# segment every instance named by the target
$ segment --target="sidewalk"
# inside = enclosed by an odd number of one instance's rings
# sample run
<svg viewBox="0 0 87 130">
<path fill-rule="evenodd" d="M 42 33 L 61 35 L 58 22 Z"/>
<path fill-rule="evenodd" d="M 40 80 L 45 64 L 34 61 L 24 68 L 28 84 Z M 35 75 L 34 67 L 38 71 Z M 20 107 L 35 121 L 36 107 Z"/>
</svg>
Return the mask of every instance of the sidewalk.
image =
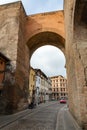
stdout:
<svg viewBox="0 0 87 130">
<path fill-rule="evenodd" d="M 62 109 L 60 109 L 59 113 L 57 115 L 56 130 L 83 130 L 81 128 L 77 123 L 69 111 L 68 107 L 67 106 L 66 104 Z"/>
</svg>

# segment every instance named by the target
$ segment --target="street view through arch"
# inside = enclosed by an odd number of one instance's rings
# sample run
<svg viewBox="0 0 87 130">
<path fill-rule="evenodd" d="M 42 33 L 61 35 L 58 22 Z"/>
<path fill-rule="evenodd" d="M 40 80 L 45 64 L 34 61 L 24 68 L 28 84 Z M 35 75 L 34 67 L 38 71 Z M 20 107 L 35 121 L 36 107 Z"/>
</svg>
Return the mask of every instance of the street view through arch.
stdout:
<svg viewBox="0 0 87 130">
<path fill-rule="evenodd" d="M 87 19 L 86 15 L 87 9 L 87 0 L 64 0 L 64 10 L 48 12 L 48 11 L 38 14 L 28 15 L 27 14 L 21 1 L 17 1 L 10 4 L 11 0 L 9 2 L 9 4 L 1 4 L 4 0 L 0 2 L 0 61 L 0 113 L 6 116 L 0 116 L 0 129 L 4 130 L 13 129 L 13 130 L 18 129 L 34 129 L 58 130 L 56 129 L 63 130 L 65 129 L 70 130 L 78 130 L 82 129 L 87 130 L 87 43 Z M 38 83 L 42 83 L 42 88 L 39 92 L 39 87 L 37 83 L 37 89 L 34 89 L 32 95 L 33 93 L 31 104 L 30 102 L 31 94 L 31 90 L 29 90 L 29 83 L 35 79 L 34 75 L 31 81 L 33 69 L 29 66 L 30 58 L 35 50 L 39 47 L 43 45 L 48 45 L 54 45 L 62 50 L 65 55 L 66 59 L 67 78 L 68 96 L 68 105 L 61 103 L 66 103 L 64 100 L 64 95 L 65 89 L 62 85 L 66 82 L 62 76 L 57 77 L 53 77 L 52 82 L 57 84 L 53 84 L 54 95 L 51 95 L 50 80 L 40 69 L 36 69 L 35 72 L 37 75 Z M 57 89 L 58 83 L 57 85 L 58 81 L 62 81 L 61 85 L 61 89 Z M 56 93 L 56 89 L 61 90 L 61 94 L 60 93 Z M 49 89 L 49 90 L 44 86 L 43 85 L 45 82 Z M 34 103 L 34 94 L 36 97 L 36 103 Z M 47 100 L 52 99 L 52 101 L 48 103 Z M 31 73 L 31 77 L 29 77 L 29 73 Z M 60 96 L 63 100 L 59 100 Z M 36 94 L 35 93 L 39 94 L 39 98 Z M 34 105 L 37 104 L 37 107 Z M 16 117 L 14 113 L 16 113 Z"/>
</svg>

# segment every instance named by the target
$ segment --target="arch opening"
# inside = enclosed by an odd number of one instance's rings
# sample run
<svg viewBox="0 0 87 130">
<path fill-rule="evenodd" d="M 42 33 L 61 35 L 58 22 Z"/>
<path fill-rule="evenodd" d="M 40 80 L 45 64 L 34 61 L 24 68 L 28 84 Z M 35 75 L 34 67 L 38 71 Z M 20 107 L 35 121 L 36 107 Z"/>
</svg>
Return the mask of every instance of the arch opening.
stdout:
<svg viewBox="0 0 87 130">
<path fill-rule="evenodd" d="M 42 46 L 37 49 L 34 51 L 32 57 L 31 55 L 30 64 L 31 67 L 41 69 L 44 73 L 45 71 L 45 74 L 49 77 L 54 76 L 61 75 L 65 77 L 66 77 L 66 73 L 65 66 L 66 62 L 65 57 L 62 51 L 57 47 L 50 45 L 44 45 L 46 46 Z"/>
<path fill-rule="evenodd" d="M 34 51 L 32 57 L 31 55 L 30 64 L 30 73 L 29 77 L 30 81 L 29 86 L 29 97 L 32 102 L 34 96 L 34 100 L 36 103 L 37 104 L 48 101 L 53 100 L 51 99 L 58 100 L 63 97 L 63 98 L 67 98 L 68 97 L 67 84 L 66 73 L 65 64 L 66 62 L 65 57 L 62 51 L 57 47 L 50 45 L 45 45 L 40 47 Z M 65 91 L 62 92 L 62 89 L 60 89 L 61 83 L 59 81 L 59 80 L 63 80 L 65 82 L 62 85 L 62 86 Z M 53 84 L 53 79 L 55 79 L 57 80 L 57 84 L 55 86 L 55 90 Z M 35 74 L 35 86 L 31 79 Z M 33 91 L 35 90 L 36 90 L 34 94 Z M 61 91 L 60 93 L 59 95 L 59 91 Z M 60 83 L 60 85 L 58 84 Z M 31 87 L 32 86 L 34 87 Z"/>
</svg>

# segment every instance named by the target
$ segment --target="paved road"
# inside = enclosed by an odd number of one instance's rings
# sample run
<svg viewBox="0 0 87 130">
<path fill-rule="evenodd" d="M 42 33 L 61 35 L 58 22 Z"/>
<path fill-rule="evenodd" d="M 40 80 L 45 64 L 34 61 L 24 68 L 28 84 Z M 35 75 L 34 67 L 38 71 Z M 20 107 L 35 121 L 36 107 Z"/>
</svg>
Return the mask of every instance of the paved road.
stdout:
<svg viewBox="0 0 87 130">
<path fill-rule="evenodd" d="M 30 111 L 32 111 L 32 112 L 21 118 L 10 124 L 5 127 L 4 127 L 0 130 L 81 130 L 79 126 L 76 123 L 68 111 L 68 109 L 66 105 L 62 104 L 58 104 L 58 102 L 52 102 L 47 104 L 44 104 L 42 108 L 41 106 L 40 108 L 38 107 Z"/>
</svg>

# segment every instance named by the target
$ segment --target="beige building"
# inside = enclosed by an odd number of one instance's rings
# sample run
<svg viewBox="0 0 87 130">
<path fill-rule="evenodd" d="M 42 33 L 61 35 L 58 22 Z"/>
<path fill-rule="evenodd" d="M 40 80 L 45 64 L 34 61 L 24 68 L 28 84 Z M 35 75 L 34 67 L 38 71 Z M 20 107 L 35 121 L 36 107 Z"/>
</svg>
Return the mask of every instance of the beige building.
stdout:
<svg viewBox="0 0 87 130">
<path fill-rule="evenodd" d="M 52 85 L 52 98 L 57 100 L 63 97 L 66 98 L 67 98 L 68 94 L 67 89 L 67 79 L 60 75 L 58 76 L 51 77 Z"/>
<path fill-rule="evenodd" d="M 30 70 L 29 79 L 29 102 L 31 103 L 32 100 L 35 100 L 35 72 L 33 68 L 31 66 Z"/>
</svg>

